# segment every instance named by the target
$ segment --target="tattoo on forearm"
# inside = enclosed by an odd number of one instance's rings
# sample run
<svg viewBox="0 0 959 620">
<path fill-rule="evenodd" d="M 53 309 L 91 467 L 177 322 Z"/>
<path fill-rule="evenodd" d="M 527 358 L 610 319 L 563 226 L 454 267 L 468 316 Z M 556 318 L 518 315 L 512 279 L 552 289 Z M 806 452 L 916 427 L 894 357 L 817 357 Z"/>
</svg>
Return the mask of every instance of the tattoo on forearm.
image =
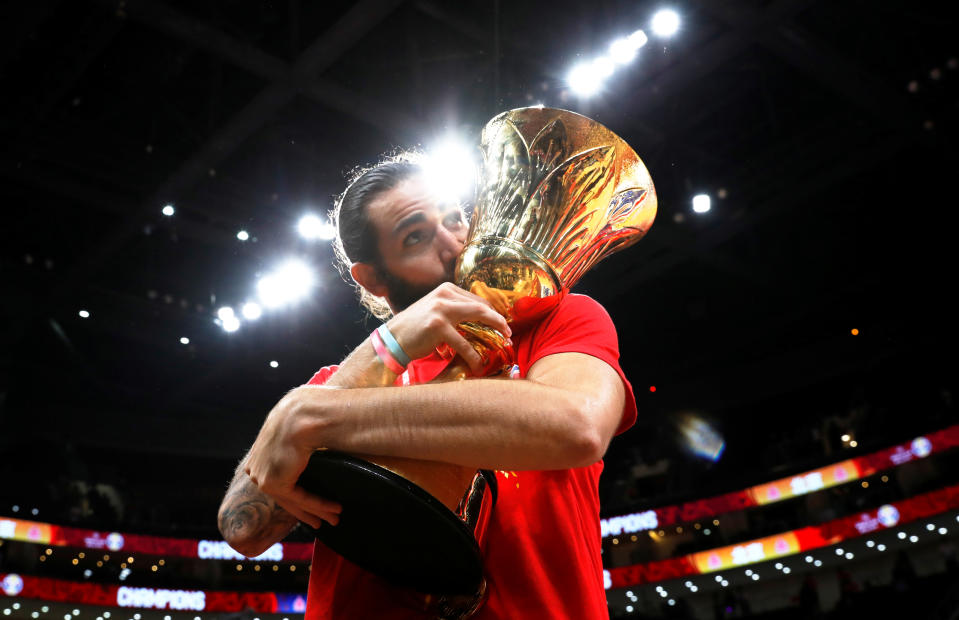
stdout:
<svg viewBox="0 0 959 620">
<path fill-rule="evenodd" d="M 218 518 L 219 529 L 225 538 L 259 539 L 281 529 L 288 530 L 297 522 L 292 516 L 248 480 L 238 480 L 229 488 Z"/>
</svg>

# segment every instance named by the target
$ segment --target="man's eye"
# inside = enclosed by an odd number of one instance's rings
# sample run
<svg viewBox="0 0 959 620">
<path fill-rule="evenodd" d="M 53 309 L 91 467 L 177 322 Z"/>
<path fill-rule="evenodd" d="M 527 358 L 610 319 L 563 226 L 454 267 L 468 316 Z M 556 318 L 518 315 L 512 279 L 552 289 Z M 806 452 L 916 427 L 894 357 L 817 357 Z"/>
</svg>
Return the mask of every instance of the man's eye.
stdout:
<svg viewBox="0 0 959 620">
<path fill-rule="evenodd" d="M 463 222 L 463 218 L 462 213 L 458 212 L 458 211 L 447 216 L 446 220 L 447 226 L 460 226 Z"/>
<path fill-rule="evenodd" d="M 413 245 L 417 243 L 422 239 L 422 235 L 421 231 L 414 231 L 409 234 L 404 238 L 403 243 L 404 246 L 409 246 Z"/>
</svg>

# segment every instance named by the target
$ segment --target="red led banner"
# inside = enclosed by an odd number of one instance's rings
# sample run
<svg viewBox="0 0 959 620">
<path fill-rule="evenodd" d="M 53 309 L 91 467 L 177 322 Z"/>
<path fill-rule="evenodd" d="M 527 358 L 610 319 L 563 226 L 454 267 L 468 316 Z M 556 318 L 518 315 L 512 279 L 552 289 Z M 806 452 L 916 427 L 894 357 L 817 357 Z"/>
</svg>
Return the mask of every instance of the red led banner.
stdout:
<svg viewBox="0 0 959 620">
<path fill-rule="evenodd" d="M 9 573 L 0 575 L 0 592 L 10 597 L 113 607 L 180 610 L 212 612 L 238 612 L 248 609 L 261 613 L 304 612 L 305 608 L 305 596 L 301 594 L 279 594 L 272 592 L 237 592 L 223 591 L 177 590 L 79 582 Z"/>
<path fill-rule="evenodd" d="M 18 519 L 0 517 L 0 538 L 34 543 L 127 553 L 144 553 L 152 555 L 221 560 L 247 561 L 247 559 L 231 549 L 225 541 L 184 539 L 117 533 L 106 533 Z M 285 562 L 308 561 L 312 558 L 312 543 L 278 543 L 253 560 L 268 562 Z"/>
<path fill-rule="evenodd" d="M 604 538 L 625 533 L 632 533 L 715 516 L 720 514 L 780 501 L 870 476 L 874 474 L 929 455 L 959 446 L 959 424 L 927 435 L 918 437 L 909 442 L 891 447 L 871 454 L 842 461 L 820 468 L 742 490 L 689 502 L 679 505 L 667 506 L 601 520 L 602 534 Z"/>
<path fill-rule="evenodd" d="M 890 528 L 944 512 L 959 507 L 959 484 L 874 509 L 814 526 L 810 526 L 768 537 L 670 559 L 643 564 L 607 569 L 607 587 L 619 588 L 728 569 L 783 557 L 833 544 L 873 532 Z"/>
</svg>

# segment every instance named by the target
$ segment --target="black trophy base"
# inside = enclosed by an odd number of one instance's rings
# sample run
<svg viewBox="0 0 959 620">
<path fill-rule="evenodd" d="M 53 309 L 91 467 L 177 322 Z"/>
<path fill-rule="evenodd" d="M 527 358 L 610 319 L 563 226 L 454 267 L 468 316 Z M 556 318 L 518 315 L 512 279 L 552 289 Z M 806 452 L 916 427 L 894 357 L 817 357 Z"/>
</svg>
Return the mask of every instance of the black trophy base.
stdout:
<svg viewBox="0 0 959 620">
<path fill-rule="evenodd" d="M 325 523 L 318 529 L 309 528 L 322 543 L 358 566 L 400 586 L 431 594 L 473 595 L 482 588 L 483 574 L 481 555 L 473 533 L 458 517 L 437 499 L 409 480 L 375 464 L 336 451 L 319 451 L 314 453 L 299 480 L 300 486 L 314 494 L 340 503 L 343 507 L 338 526 Z"/>
</svg>

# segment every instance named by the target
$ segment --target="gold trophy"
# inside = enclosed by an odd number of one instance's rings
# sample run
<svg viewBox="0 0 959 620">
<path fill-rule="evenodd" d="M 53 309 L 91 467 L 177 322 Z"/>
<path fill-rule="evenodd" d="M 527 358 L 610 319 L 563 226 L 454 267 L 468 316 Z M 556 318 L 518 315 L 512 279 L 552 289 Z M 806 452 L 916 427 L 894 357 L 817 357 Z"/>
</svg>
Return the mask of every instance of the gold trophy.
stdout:
<svg viewBox="0 0 959 620">
<path fill-rule="evenodd" d="M 601 124 L 571 111 L 536 107 L 510 110 L 491 119 L 482 132 L 484 163 L 466 245 L 456 264 L 456 284 L 485 298 L 514 325 L 537 320 L 552 310 L 584 273 L 603 258 L 638 241 L 651 227 L 657 208 L 656 193 L 647 169 L 629 145 Z M 441 618 L 468 618 L 484 601 L 485 587 L 480 549 L 496 496 L 493 472 L 482 472 L 444 463 L 375 457 L 376 464 L 357 457 L 329 451 L 315 452 L 299 484 L 313 493 L 343 504 L 339 525 L 315 530 L 317 538 L 352 562 L 400 586 L 428 594 L 429 609 Z M 465 323 L 458 327 L 484 359 L 484 376 L 493 375 L 512 364 L 512 350 L 499 332 L 481 324 Z"/>
<path fill-rule="evenodd" d="M 656 192 L 648 171 L 630 146 L 603 125 L 573 112 L 532 106 L 504 112 L 487 123 L 482 134 L 484 164 L 466 246 L 458 260 L 455 275 L 457 285 L 487 299 L 511 324 L 535 320 L 554 308 L 561 298 L 592 266 L 611 254 L 637 242 L 650 229 L 657 210 Z M 485 376 L 510 363 L 512 354 L 499 332 L 479 324 L 467 323 L 459 326 L 485 360 Z"/>
</svg>

